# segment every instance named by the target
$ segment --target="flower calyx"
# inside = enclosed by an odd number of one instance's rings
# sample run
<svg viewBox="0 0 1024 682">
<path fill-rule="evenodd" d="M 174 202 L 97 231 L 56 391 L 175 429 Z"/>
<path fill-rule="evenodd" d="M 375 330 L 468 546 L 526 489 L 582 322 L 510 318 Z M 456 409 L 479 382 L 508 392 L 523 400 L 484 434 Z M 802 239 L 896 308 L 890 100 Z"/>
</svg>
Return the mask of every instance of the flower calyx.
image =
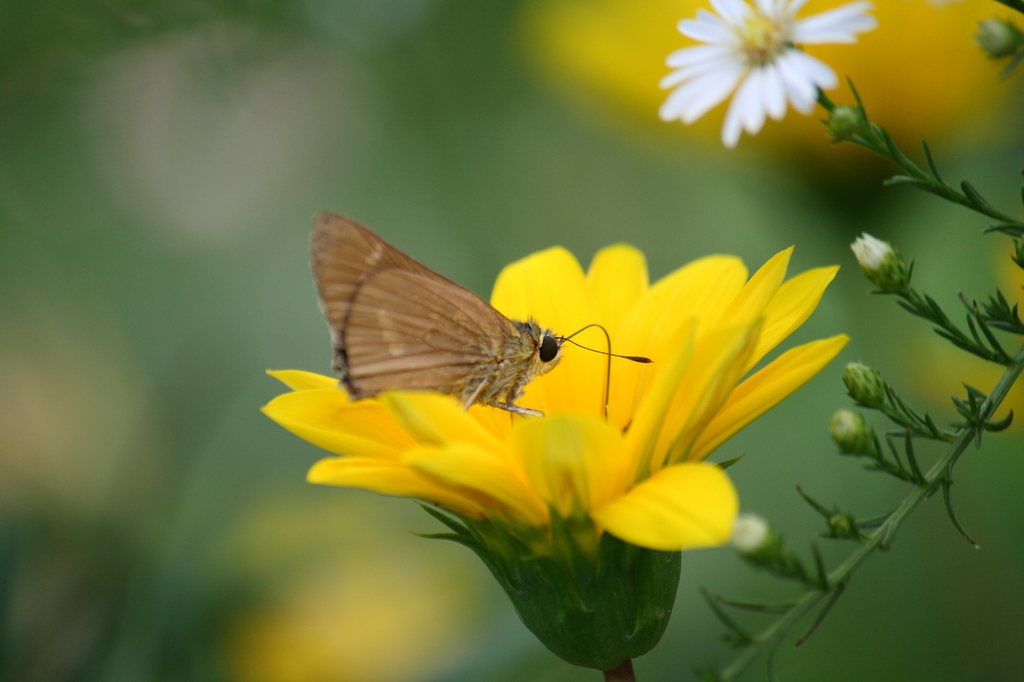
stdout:
<svg viewBox="0 0 1024 682">
<path fill-rule="evenodd" d="M 680 552 L 664 552 L 631 545 L 605 532 L 601 534 L 586 516 L 563 519 L 553 509 L 550 529 L 512 527 L 496 520 L 475 519 L 421 505 L 426 511 L 446 525 L 453 532 L 426 536 L 453 540 L 473 550 L 482 559 L 507 594 L 521 620 L 546 647 L 570 664 L 606 671 L 614 670 L 625 661 L 642 655 L 655 646 L 665 631 L 673 608 L 680 575 Z"/>
</svg>

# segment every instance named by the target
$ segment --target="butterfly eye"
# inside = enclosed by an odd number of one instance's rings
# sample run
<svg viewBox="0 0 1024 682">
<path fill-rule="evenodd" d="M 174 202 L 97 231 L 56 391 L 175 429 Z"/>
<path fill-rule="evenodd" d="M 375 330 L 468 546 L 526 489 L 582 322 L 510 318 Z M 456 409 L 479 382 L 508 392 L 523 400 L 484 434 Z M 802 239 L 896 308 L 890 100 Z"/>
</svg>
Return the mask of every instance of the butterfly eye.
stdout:
<svg viewBox="0 0 1024 682">
<path fill-rule="evenodd" d="M 540 346 L 539 353 L 539 357 L 542 362 L 546 363 L 554 360 L 558 353 L 559 349 L 559 345 L 554 337 L 550 335 L 545 335 Z"/>
</svg>

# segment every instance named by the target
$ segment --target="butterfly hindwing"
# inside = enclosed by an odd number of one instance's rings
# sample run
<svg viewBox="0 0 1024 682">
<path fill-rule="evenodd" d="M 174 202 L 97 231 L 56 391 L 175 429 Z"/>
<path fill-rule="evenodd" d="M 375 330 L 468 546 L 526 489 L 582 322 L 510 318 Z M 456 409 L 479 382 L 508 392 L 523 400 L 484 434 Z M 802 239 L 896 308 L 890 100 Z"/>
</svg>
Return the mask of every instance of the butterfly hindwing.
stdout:
<svg viewBox="0 0 1024 682">
<path fill-rule="evenodd" d="M 501 358 L 501 351 L 508 336 L 518 333 L 513 324 L 481 298 L 408 257 L 359 224 L 336 214 L 322 213 L 316 219 L 312 242 L 312 266 L 321 302 L 330 327 L 335 349 L 335 367 L 353 398 L 369 397 L 385 389 L 427 389 L 455 395 L 464 394 L 489 376 Z"/>
</svg>

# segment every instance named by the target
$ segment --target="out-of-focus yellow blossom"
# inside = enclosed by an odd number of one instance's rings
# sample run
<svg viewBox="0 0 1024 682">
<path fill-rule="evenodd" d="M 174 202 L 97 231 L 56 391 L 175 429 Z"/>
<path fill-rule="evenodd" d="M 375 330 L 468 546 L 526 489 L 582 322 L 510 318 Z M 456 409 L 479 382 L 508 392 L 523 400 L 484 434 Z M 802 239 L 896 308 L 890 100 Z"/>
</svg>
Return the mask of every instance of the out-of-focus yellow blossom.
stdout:
<svg viewBox="0 0 1024 682">
<path fill-rule="evenodd" d="M 934 1 L 924 0 L 875 0 L 872 13 L 879 21 L 877 30 L 861 35 L 857 45 L 807 45 L 806 52 L 832 66 L 843 82 L 841 89 L 829 94 L 835 102 L 853 102 L 844 78 L 853 78 L 872 120 L 887 128 L 900 145 L 916 145 L 922 135 L 934 143 L 963 129 L 965 122 L 975 123 L 993 110 L 993 104 L 1005 98 L 1011 88 L 999 85 L 997 70 L 972 40 L 979 21 L 998 13 L 999 6 L 987 0 Z M 596 95 L 629 111 L 642 122 L 672 130 L 695 130 L 706 140 L 717 145 L 725 107 L 721 107 L 691 126 L 667 126 L 658 120 L 657 112 L 666 95 L 657 84 L 669 71 L 664 62 L 670 52 L 698 43 L 682 38 L 675 28 L 680 19 L 695 17 L 698 8 L 709 8 L 707 0 L 536 0 L 524 6 L 522 44 L 540 73 L 558 88 Z M 791 116 L 767 126 L 759 137 L 773 144 L 802 147 L 835 157 L 817 118 Z M 842 4 L 844 0 L 813 0 L 804 9 L 809 12 L 821 12 Z"/>
<path fill-rule="evenodd" d="M 466 654 L 463 644 L 469 641 L 473 625 L 471 595 L 458 581 L 457 576 L 426 556 L 410 556 L 406 549 L 364 539 L 339 552 L 339 547 L 322 547 L 319 556 L 328 558 L 287 577 L 264 602 L 247 610 L 229 629 L 224 650 L 232 679 L 254 682 L 407 682 L 433 679 Z M 306 523 L 323 535 L 322 525 L 307 516 Z M 347 517 L 340 528 L 343 535 L 356 524 Z M 281 552 L 283 543 L 270 539 L 270 543 Z"/>
<path fill-rule="evenodd" d="M 486 519 L 510 530 L 546 528 L 553 513 L 564 519 L 583 518 L 633 546 L 666 551 L 723 544 L 729 540 L 738 505 L 735 489 L 719 467 L 701 462 L 721 444 L 817 373 L 848 342 L 845 334 L 792 348 L 744 380 L 756 364 L 811 315 L 837 267 L 816 268 L 784 281 L 792 248 L 778 254 L 751 277 L 738 257 L 711 256 L 695 261 L 649 286 L 644 254 L 621 244 L 600 251 L 586 274 L 569 251 L 554 247 L 507 266 L 496 283 L 491 303 L 503 313 L 517 319 L 532 317 L 543 326 L 564 334 L 596 322 L 608 329 L 614 350 L 647 356 L 654 362 L 645 366 L 614 360 L 605 417 L 606 357 L 566 345 L 560 367 L 531 383 L 518 404 L 545 412 L 544 419 L 523 419 L 489 407 L 475 406 L 465 412 L 452 397 L 426 392 L 388 391 L 373 399 L 352 402 L 333 378 L 297 371 L 272 373 L 294 390 L 276 398 L 263 408 L 266 414 L 292 432 L 337 455 L 317 462 L 307 475 L 311 482 L 364 488 L 385 494 L 420 498 L 471 518 Z"/>
</svg>

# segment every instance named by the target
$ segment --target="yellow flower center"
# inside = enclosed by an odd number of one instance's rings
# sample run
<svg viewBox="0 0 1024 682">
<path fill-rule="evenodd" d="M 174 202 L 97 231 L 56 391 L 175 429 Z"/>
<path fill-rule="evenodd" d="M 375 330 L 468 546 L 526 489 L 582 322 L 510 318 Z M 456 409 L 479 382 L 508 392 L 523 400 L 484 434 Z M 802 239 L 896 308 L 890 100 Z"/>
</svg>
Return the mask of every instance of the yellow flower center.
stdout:
<svg viewBox="0 0 1024 682">
<path fill-rule="evenodd" d="M 788 22 L 782 22 L 775 18 L 766 16 L 758 12 L 754 12 L 747 19 L 739 33 L 749 66 L 758 66 L 767 64 L 792 44 L 789 39 L 789 27 Z"/>
</svg>

